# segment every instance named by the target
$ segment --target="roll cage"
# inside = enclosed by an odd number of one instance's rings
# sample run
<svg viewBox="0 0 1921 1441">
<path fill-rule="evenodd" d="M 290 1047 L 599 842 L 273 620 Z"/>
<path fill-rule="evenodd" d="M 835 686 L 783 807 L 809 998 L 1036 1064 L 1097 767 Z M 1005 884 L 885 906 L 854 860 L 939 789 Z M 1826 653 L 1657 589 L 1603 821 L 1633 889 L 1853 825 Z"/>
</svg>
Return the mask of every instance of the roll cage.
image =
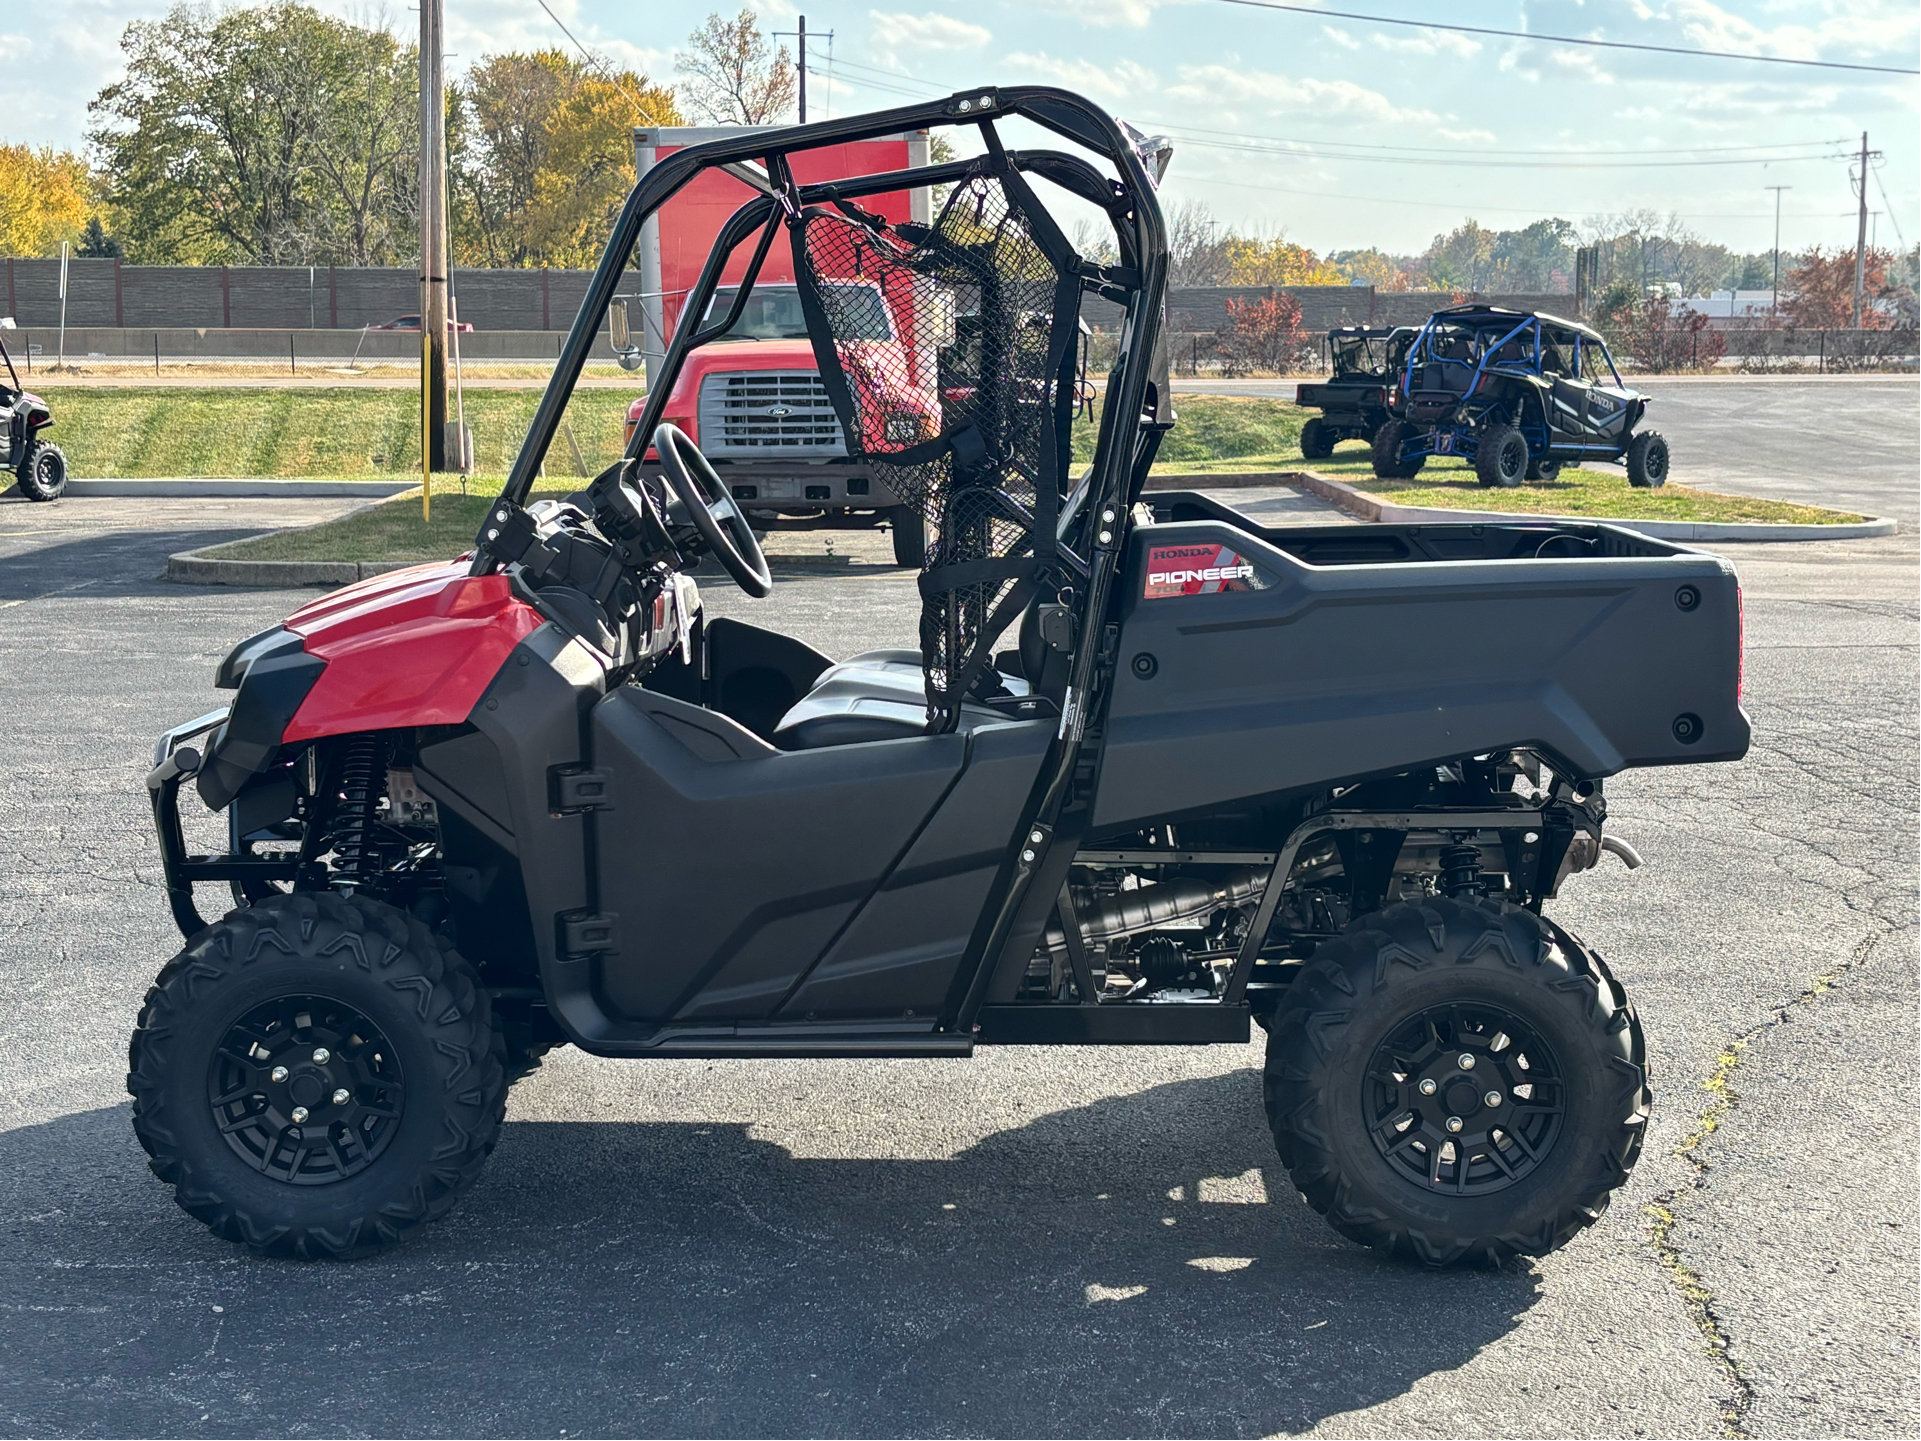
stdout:
<svg viewBox="0 0 1921 1441">
<path fill-rule="evenodd" d="M 1585 326 L 1556 316 L 1501 311 L 1490 307 L 1461 307 L 1433 313 L 1408 348 L 1401 376 L 1403 394 L 1414 390 L 1416 367 L 1439 366 L 1446 376 L 1451 368 L 1465 373 L 1459 393 L 1465 396 L 1476 394 L 1490 371 L 1536 379 L 1543 373 L 1543 324 L 1565 330 L 1574 336 L 1573 377 L 1587 375 L 1590 357 L 1598 355 L 1616 388 L 1623 384 L 1602 336 Z M 1468 356 L 1445 355 L 1436 342 L 1455 339 L 1466 341 Z M 1516 341 L 1521 342 L 1521 356 L 1502 359 L 1502 354 Z"/>
<path fill-rule="evenodd" d="M 732 329 L 781 225 L 788 226 L 822 375 L 854 447 L 853 405 L 816 293 L 808 299 L 805 223 L 829 207 L 855 222 L 876 221 L 856 204 L 862 198 L 918 186 L 964 186 L 983 177 L 1027 201 L 1022 219 L 1060 286 L 1056 299 L 1092 293 L 1123 306 L 1116 363 L 1109 375 L 1091 468 L 1070 485 L 1064 472 L 1035 485 L 1034 514 L 1022 518 L 1030 546 L 1025 559 L 1005 551 L 947 569 L 968 574 L 942 583 L 955 590 L 982 574 L 1001 591 L 969 638 L 966 670 L 949 649 L 945 714 L 936 699 L 935 648 L 928 640 L 927 597 L 939 588 L 933 558 L 921 580 L 931 731 L 950 728 L 979 657 L 1020 600 L 1055 593 L 1053 633 L 1066 639 L 1067 671 L 1058 729 L 1025 815 L 1030 838 L 1009 885 L 997 895 L 987 954 L 997 954 L 1017 921 L 1062 813 L 1083 806 L 1092 790 L 1093 765 L 1118 643 L 1118 574 L 1127 546 L 1127 522 L 1173 414 L 1163 333 L 1167 246 L 1155 189 L 1171 151 L 1077 95 L 1051 87 L 984 87 L 922 104 L 711 142 L 674 152 L 642 176 L 623 204 L 503 490 L 477 535 L 470 573 L 478 577 L 506 569 L 525 530 L 523 509 L 647 219 L 704 170 L 721 170 L 755 192 L 722 227 L 682 314 L 705 317 L 734 251 L 753 239 L 753 249 L 726 313 L 677 330 L 624 455 L 596 485 L 616 474 L 646 495 L 639 468 L 686 358 Z M 969 159 L 820 183 L 797 183 L 790 157 L 809 150 L 914 130 L 972 126 L 986 153 Z M 1103 210 L 1116 237 L 1118 264 L 1083 260 L 1026 187 L 1031 175 Z M 1050 348 L 1044 436 L 1064 465 L 1074 388 Z M 998 133 L 1002 118 L 1026 119 L 1112 166 L 1112 178 L 1078 155 L 1052 150 L 1009 150 Z M 952 463 L 958 477 L 970 462 L 956 436 Z M 923 462 L 922 445 L 899 453 L 902 462 Z"/>
</svg>

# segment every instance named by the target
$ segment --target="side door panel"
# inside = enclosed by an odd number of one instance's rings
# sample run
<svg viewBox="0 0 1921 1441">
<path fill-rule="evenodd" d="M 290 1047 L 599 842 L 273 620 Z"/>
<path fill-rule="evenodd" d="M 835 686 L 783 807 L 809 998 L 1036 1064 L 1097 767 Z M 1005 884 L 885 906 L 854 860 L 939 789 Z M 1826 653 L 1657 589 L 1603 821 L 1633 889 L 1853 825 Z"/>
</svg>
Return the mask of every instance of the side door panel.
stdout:
<svg viewBox="0 0 1921 1441">
<path fill-rule="evenodd" d="M 741 728 L 734 753 L 690 748 L 699 726 L 731 722 L 682 703 L 624 686 L 596 706 L 592 719 L 594 764 L 607 772 L 613 809 L 596 814 L 600 906 L 618 916 L 619 951 L 601 960 L 600 989 L 609 1012 L 629 1020 L 750 1021 L 767 1017 L 874 893 L 962 771 L 969 742 L 959 733 L 791 752 L 775 751 Z M 1008 813 L 1001 833 L 1010 835 L 1019 815 Z"/>
</svg>

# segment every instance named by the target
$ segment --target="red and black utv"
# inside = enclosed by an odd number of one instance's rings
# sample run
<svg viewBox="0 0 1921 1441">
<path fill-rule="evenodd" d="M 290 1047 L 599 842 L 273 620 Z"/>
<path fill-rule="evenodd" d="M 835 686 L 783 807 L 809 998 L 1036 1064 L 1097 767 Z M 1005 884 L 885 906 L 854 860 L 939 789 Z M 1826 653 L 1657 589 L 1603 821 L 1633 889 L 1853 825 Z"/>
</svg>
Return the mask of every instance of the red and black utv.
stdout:
<svg viewBox="0 0 1921 1441">
<path fill-rule="evenodd" d="M 961 1057 L 984 1045 L 1245 1043 L 1255 1022 L 1268 1030 L 1268 1116 L 1293 1184 L 1347 1236 L 1433 1264 L 1551 1250 L 1597 1217 L 1637 1157 L 1651 1100 L 1634 1009 L 1593 950 L 1541 912 L 1562 884 L 1624 844 L 1605 833 L 1604 779 L 1628 767 L 1736 759 L 1745 752 L 1738 583 L 1726 562 L 1600 524 L 1267 527 L 1195 493 L 1141 493 L 1172 411 L 1162 333 L 1167 246 L 1154 190 L 1168 153 L 1076 95 L 1049 88 L 986 89 L 928 104 L 695 146 L 661 161 L 629 195 L 505 489 L 468 555 L 335 592 L 235 648 L 215 677 L 233 703 L 163 736 L 149 781 L 171 906 L 187 942 L 149 994 L 130 1047 L 136 1132 L 180 1204 L 223 1236 L 269 1253 L 349 1257 L 395 1241 L 449 1209 L 499 1138 L 506 1087 L 557 1043 L 618 1057 Z M 755 536 L 696 447 L 650 412 L 621 460 L 571 500 L 526 501 L 647 215 L 709 167 L 749 186 L 686 306 L 703 316 L 731 258 L 744 258 L 743 298 L 777 236 L 792 246 L 811 342 L 846 438 L 930 524 L 918 648 L 832 659 L 773 629 L 704 616 L 688 569 L 707 554 L 753 597 L 774 590 Z M 796 184 L 789 160 L 808 148 L 924 127 L 974 127 L 978 157 L 829 184 Z M 889 409 L 918 379 L 882 373 L 907 351 L 873 346 L 858 297 L 877 284 L 937 340 L 972 315 L 973 341 L 911 417 Z M 1092 292 L 1125 310 L 1091 467 L 1070 467 L 1080 303 Z M 1048 206 L 1065 194 L 1112 220 L 1113 263 L 1078 256 Z M 886 223 L 863 200 L 925 183 L 950 187 L 932 224 Z M 228 819 L 224 853 L 189 854 L 178 805 L 186 788 Z M 690 354 L 732 326 L 728 314 L 675 336 L 653 410 Z M 235 906 L 210 924 L 195 907 L 198 884 L 231 889 Z"/>
</svg>

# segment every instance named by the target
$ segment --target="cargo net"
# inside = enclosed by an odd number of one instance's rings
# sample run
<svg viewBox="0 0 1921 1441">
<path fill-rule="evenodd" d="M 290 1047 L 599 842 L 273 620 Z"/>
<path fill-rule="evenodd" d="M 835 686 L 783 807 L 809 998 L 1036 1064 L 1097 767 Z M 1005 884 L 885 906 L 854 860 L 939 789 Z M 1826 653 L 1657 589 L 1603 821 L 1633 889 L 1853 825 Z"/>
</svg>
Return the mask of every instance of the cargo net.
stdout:
<svg viewBox="0 0 1921 1441">
<path fill-rule="evenodd" d="M 1055 524 L 1066 468 L 1073 385 L 1062 386 L 1062 355 L 1072 357 L 1078 314 L 1056 314 L 1062 276 L 1034 239 L 1026 218 L 999 178 L 983 173 L 955 187 L 934 226 L 889 226 L 872 216 L 810 208 L 797 223 L 800 282 L 814 329 L 824 323 L 839 376 L 825 376 L 853 456 L 873 463 L 876 478 L 926 523 L 928 546 L 922 579 L 921 639 L 931 731 L 952 728 L 966 693 L 994 680 L 987 666 L 991 644 L 1051 569 Z M 831 360 L 815 337 L 824 372 Z"/>
</svg>

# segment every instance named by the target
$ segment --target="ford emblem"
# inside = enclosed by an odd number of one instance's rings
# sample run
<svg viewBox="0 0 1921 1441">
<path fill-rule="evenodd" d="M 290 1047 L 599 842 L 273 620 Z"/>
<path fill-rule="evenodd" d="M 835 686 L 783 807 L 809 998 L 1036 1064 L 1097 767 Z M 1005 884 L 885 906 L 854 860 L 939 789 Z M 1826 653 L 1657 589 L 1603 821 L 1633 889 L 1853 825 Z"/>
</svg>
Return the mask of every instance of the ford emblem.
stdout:
<svg viewBox="0 0 1921 1441">
<path fill-rule="evenodd" d="M 769 417 L 777 420 L 786 418 L 793 413 L 791 408 L 783 405 L 775 405 L 767 408 L 765 414 Z"/>
</svg>

